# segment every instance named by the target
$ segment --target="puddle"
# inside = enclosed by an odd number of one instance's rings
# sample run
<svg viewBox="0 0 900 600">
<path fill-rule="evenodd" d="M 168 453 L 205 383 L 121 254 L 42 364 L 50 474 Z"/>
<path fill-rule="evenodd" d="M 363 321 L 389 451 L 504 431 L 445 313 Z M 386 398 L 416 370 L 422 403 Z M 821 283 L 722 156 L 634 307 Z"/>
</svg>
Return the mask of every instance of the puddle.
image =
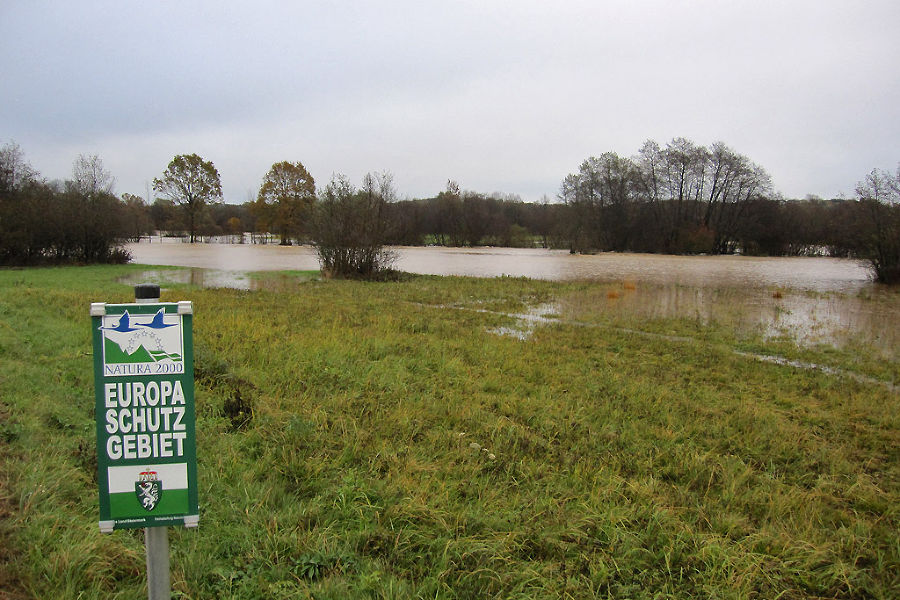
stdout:
<svg viewBox="0 0 900 600">
<path fill-rule="evenodd" d="M 435 305 L 422 305 L 442 309 L 463 310 L 504 316 L 516 319 L 516 324 L 511 327 L 501 327 L 491 328 L 486 331 L 498 335 L 511 337 L 523 341 L 528 339 L 538 326 L 555 323 L 592 328 L 606 328 L 631 334 L 679 343 L 693 343 L 695 339 L 688 336 L 676 336 L 649 332 L 602 323 L 571 320 L 560 317 L 560 303 L 546 303 L 535 307 L 523 313 L 511 313 L 461 306 Z M 882 386 L 894 394 L 900 392 L 900 387 L 894 383 L 846 370 L 809 362 L 794 360 L 779 356 L 752 353 L 736 350 L 731 351 L 736 355 L 764 362 L 806 370 L 814 370 L 839 377 L 846 377 L 861 383 Z"/>
<path fill-rule="evenodd" d="M 528 339 L 532 334 L 538 325 L 550 323 L 559 322 L 559 315 L 560 305 L 557 303 L 545 303 L 530 309 L 524 313 L 515 313 L 511 314 L 503 313 L 499 313 L 516 319 L 516 324 L 512 327 L 502 327 L 492 328 L 487 331 L 499 335 L 512 337 L 523 341 Z M 484 312 L 493 312 L 485 310 Z"/>
<path fill-rule="evenodd" d="M 182 269 L 165 269 L 144 271 L 121 278 L 119 282 L 130 285 L 136 285 L 142 283 L 153 283 L 164 287 L 168 284 L 182 284 L 211 289 L 222 288 L 245 290 L 259 290 L 278 291 L 297 284 L 300 280 L 299 276 L 281 272 L 270 272 L 262 276 L 254 276 L 252 271 L 239 271 L 199 268 L 184 268 Z"/>
<path fill-rule="evenodd" d="M 847 377 L 861 383 L 879 385 L 886 387 L 890 391 L 896 393 L 900 391 L 900 387 L 893 383 L 881 380 L 850 371 L 845 370 L 803 361 L 794 360 L 779 356 L 750 353 L 734 350 L 735 355 L 751 358 L 759 361 L 806 370 L 816 370 L 825 373 L 842 377 Z"/>
<path fill-rule="evenodd" d="M 154 283 L 163 287 L 167 284 L 184 284 L 206 288 L 229 288 L 247 290 L 254 289 L 252 280 L 248 272 L 195 268 L 152 270 L 136 273 L 120 279 L 121 284 L 137 285 L 141 283 Z"/>
<path fill-rule="evenodd" d="M 864 295 L 857 293 L 821 292 L 765 287 L 699 287 L 667 284 L 641 283 L 620 289 L 610 286 L 602 286 L 572 294 L 564 303 L 563 312 L 569 320 L 615 324 L 657 319 L 687 319 L 702 327 L 720 325 L 741 333 L 760 335 L 766 339 L 785 338 L 805 348 L 824 344 L 843 349 L 852 343 L 862 343 L 880 350 L 886 359 L 895 360 L 900 350 L 900 330 L 895 325 L 900 319 L 900 306 L 896 293 L 886 289 L 876 289 Z"/>
</svg>

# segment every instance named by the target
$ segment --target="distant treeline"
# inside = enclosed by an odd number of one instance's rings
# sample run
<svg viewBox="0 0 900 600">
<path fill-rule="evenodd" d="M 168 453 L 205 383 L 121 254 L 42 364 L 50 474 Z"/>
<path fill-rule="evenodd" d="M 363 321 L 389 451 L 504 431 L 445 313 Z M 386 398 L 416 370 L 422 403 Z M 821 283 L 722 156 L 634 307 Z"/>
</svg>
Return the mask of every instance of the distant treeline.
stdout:
<svg viewBox="0 0 900 600">
<path fill-rule="evenodd" d="M 112 194 L 112 179 L 96 156 L 76 159 L 71 181 L 45 183 L 23 158 L 18 146 L 9 143 L 0 150 L 0 263 L 11 264 L 53 260 L 98 261 L 123 259 L 115 244 L 157 232 L 194 237 L 231 236 L 242 242 L 247 231 L 261 241 L 275 237 L 282 243 L 317 243 L 316 236 L 327 231 L 332 245 L 341 246 L 334 238 L 334 231 L 350 232 L 346 226 L 329 226 L 322 221 L 323 214 L 349 222 L 366 223 L 377 216 L 378 241 L 366 232 L 366 244 L 407 245 L 550 247 L 580 252 L 621 251 L 683 254 L 822 255 L 868 259 L 879 281 L 900 280 L 900 175 L 874 169 L 856 188 L 856 198 L 787 200 L 774 193 L 770 177 L 763 168 L 721 143 L 706 147 L 679 137 L 663 146 L 648 140 L 633 158 L 609 152 L 587 159 L 562 181 L 557 197 L 534 203 L 522 202 L 517 196 L 464 191 L 452 180 L 435 197 L 396 201 L 396 192 L 386 187 L 378 205 L 359 203 L 370 215 L 353 215 L 350 207 L 339 214 L 321 210 L 334 181 L 321 191 L 301 163 L 277 162 L 264 177 L 256 200 L 239 205 L 222 203 L 219 176 L 213 164 L 196 155 L 178 155 L 153 188 L 163 194 L 150 203 L 128 193 L 119 198 Z M 202 182 L 206 195 L 183 195 L 180 190 L 197 189 Z"/>
<path fill-rule="evenodd" d="M 81 156 L 75 161 L 72 179 L 64 182 L 45 182 L 24 159 L 17 145 L 9 144 L 0 148 L 0 265 L 22 265 L 46 263 L 71 263 L 128 262 L 129 256 L 119 245 L 127 238 L 138 238 L 151 227 L 145 203 L 127 195 L 120 199 L 111 192 L 113 181 L 96 156 Z"/>
<path fill-rule="evenodd" d="M 682 254 L 704 253 L 719 254 L 740 253 L 771 256 L 817 254 L 846 257 L 863 250 L 867 234 L 866 219 L 857 200 L 785 200 L 774 193 L 769 175 L 763 168 L 721 143 L 706 147 L 682 138 L 676 138 L 663 147 L 653 141 L 646 142 L 635 157 L 623 157 L 611 152 L 586 159 L 576 172 L 565 177 L 558 195 L 567 208 L 558 225 L 567 244 L 574 251 L 631 251 Z M 861 198 L 866 198 L 866 190 L 860 190 Z"/>
<path fill-rule="evenodd" d="M 562 248 L 580 252 L 613 251 L 635 251 L 657 253 L 730 253 L 736 251 L 754 255 L 787 256 L 822 254 L 838 257 L 853 256 L 863 231 L 856 222 L 860 217 L 858 200 L 822 199 L 787 200 L 758 197 L 742 207 L 743 217 L 737 222 L 725 248 L 717 247 L 715 231 L 702 223 L 694 224 L 686 218 L 680 227 L 670 227 L 669 236 L 656 235 L 661 228 L 657 213 L 678 211 L 677 202 L 665 201 L 654 207 L 635 203 L 629 204 L 614 228 L 612 219 L 603 218 L 616 210 L 600 206 L 585 207 L 556 202 L 536 203 L 466 191 L 458 194 L 443 192 L 432 198 L 396 201 L 387 206 L 389 227 L 384 243 L 391 245 L 490 246 Z M 239 205 L 217 204 L 210 206 L 197 230 L 201 237 L 237 236 L 240 232 L 273 233 L 268 227 L 260 227 L 254 201 Z M 174 235 L 188 235 L 180 209 L 169 201 L 157 200 L 146 209 L 150 230 L 169 232 Z M 704 206 L 694 200 L 680 206 L 683 215 L 698 214 Z M 301 228 L 287 236 L 290 243 L 305 243 L 310 240 Z M 605 238 L 616 232 L 615 243 L 608 243 Z"/>
</svg>

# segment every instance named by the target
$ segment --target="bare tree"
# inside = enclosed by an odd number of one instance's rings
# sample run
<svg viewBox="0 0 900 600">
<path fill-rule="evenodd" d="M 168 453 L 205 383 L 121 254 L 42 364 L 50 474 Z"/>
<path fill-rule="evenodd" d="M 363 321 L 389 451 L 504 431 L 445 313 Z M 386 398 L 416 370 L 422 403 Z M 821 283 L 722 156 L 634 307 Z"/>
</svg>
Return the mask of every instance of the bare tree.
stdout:
<svg viewBox="0 0 900 600">
<path fill-rule="evenodd" d="M 124 232 L 124 210 L 122 205 L 113 193 L 115 179 L 106 168 L 98 155 L 82 155 L 77 157 L 73 164 L 72 179 L 66 182 L 65 191 L 59 211 L 64 218 L 58 228 L 65 233 L 67 243 L 59 250 L 71 257 L 88 262 L 102 261 L 113 252 Z"/>
<path fill-rule="evenodd" d="M 379 276 L 390 270 L 394 257 L 384 246 L 388 235 L 387 204 L 395 199 L 392 176 L 386 172 L 378 174 L 366 174 L 362 188 L 357 190 L 344 175 L 336 175 L 319 195 L 313 227 L 313 238 L 323 273 L 332 277 L 350 277 L 371 278 Z"/>
<path fill-rule="evenodd" d="M 742 225 L 761 198 L 771 193 L 771 182 L 765 170 L 719 142 L 708 148 L 684 138 L 674 138 L 664 148 L 652 140 L 646 141 L 635 158 L 623 158 L 612 152 L 584 160 L 578 172 L 565 177 L 559 197 L 567 204 L 569 238 L 574 251 L 595 250 L 634 250 L 676 252 L 703 252 L 726 253 L 735 251 Z"/>
<path fill-rule="evenodd" d="M 566 176 L 561 187 L 560 197 L 569 208 L 569 227 L 573 242 L 572 251 L 621 250 L 627 248 L 630 229 L 629 220 L 629 206 L 634 200 L 634 194 L 637 178 L 637 168 L 631 159 L 621 157 L 611 151 L 596 157 L 590 157 L 580 165 L 578 173 Z"/>
<path fill-rule="evenodd" d="M 771 179 L 763 168 L 755 164 L 746 157 L 730 149 L 723 143 L 717 141 L 707 155 L 705 208 L 702 221 L 703 226 L 714 233 L 713 251 L 720 254 L 734 252 L 741 223 L 746 217 L 752 201 L 771 193 Z"/>
<path fill-rule="evenodd" d="M 900 164 L 893 175 L 886 171 L 875 169 L 869 173 L 863 181 L 858 184 L 856 190 L 865 219 L 865 233 L 863 237 L 861 253 L 868 261 L 877 280 L 884 283 L 900 283 Z"/>
<path fill-rule="evenodd" d="M 11 141 L 0 147 L 0 192 L 8 192 L 21 187 L 28 181 L 32 181 L 37 178 L 38 174 L 24 158 L 24 154 L 19 145 Z"/>
<path fill-rule="evenodd" d="M 116 179 L 105 168 L 102 161 L 98 155 L 88 155 L 80 154 L 73 163 L 73 175 L 72 182 L 75 191 L 87 197 L 95 197 L 101 194 L 113 194 Z"/>
</svg>

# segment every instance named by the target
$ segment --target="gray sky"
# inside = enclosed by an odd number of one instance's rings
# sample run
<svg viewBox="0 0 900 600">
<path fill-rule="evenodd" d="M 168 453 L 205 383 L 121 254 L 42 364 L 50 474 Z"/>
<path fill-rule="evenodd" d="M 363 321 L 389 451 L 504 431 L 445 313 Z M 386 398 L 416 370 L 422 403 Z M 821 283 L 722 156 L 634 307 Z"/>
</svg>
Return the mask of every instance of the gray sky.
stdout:
<svg viewBox="0 0 900 600">
<path fill-rule="evenodd" d="M 78 154 L 98 154 L 117 180 L 116 191 L 145 195 L 146 184 L 161 174 L 174 155 L 195 152 L 217 165 L 227 202 L 239 203 L 254 197 L 264 174 L 275 161 L 301 161 L 322 186 L 338 171 L 357 183 L 366 171 L 392 171 L 401 198 L 436 195 L 453 178 L 465 189 L 519 194 L 526 201 L 557 194 L 562 179 L 588 157 L 610 151 L 631 157 L 648 138 L 663 144 L 679 135 L 706 146 L 720 140 L 765 168 L 785 197 L 852 195 L 855 184 L 873 168 L 896 169 L 900 155 L 900 1 L 880 1 L 542 1 L 380 2 L 79 1 L 0 0 L 0 144 L 15 140 L 30 163 L 48 179 L 67 178 Z"/>
</svg>

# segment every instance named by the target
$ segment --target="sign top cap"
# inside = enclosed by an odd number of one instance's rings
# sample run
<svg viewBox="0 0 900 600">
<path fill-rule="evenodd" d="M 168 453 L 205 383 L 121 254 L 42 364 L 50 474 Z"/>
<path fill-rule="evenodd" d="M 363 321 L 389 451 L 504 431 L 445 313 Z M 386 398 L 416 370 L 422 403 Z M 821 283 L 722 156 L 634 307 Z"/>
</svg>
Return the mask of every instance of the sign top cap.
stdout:
<svg viewBox="0 0 900 600">
<path fill-rule="evenodd" d="M 156 284 L 139 284 L 134 286 L 135 297 L 137 300 L 158 299 L 160 298 L 160 286 Z"/>
</svg>

